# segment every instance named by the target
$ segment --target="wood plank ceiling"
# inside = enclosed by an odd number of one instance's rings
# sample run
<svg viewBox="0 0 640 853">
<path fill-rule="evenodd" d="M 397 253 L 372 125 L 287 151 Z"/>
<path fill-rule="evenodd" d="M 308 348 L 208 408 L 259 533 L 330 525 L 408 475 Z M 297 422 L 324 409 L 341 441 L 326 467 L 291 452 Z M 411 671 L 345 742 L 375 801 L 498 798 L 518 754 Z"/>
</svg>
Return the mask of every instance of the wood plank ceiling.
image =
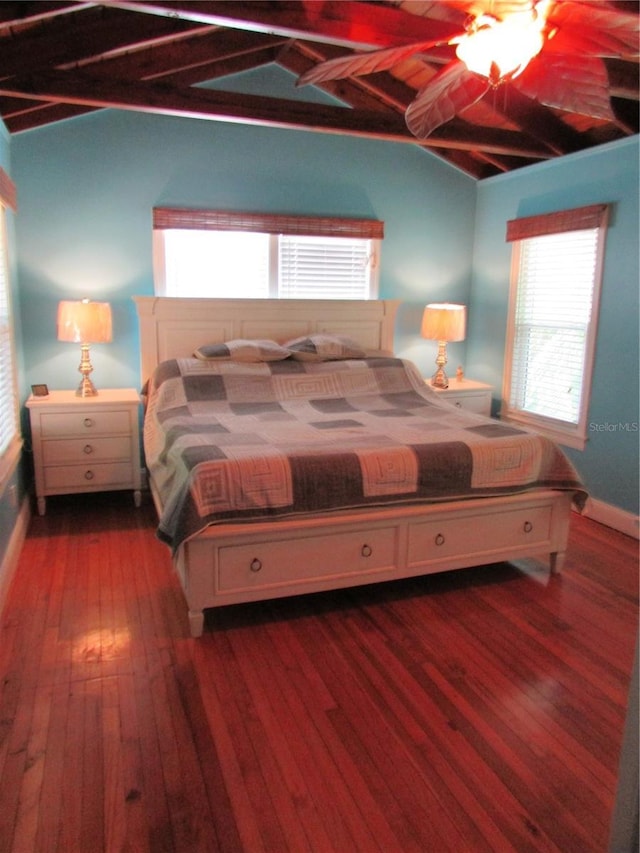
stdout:
<svg viewBox="0 0 640 853">
<path fill-rule="evenodd" d="M 605 58 L 613 117 L 612 121 L 545 107 L 508 85 L 490 91 L 476 104 L 438 128 L 425 140 L 417 140 L 408 129 L 403 115 L 410 101 L 455 54 L 446 40 L 463 28 L 470 2 L 405 0 L 290 0 L 222 0 L 158 0 L 99 3 L 38 1 L 34 2 L 0 2 L 0 115 L 12 135 L 105 107 L 360 136 L 420 145 L 479 180 L 638 133 L 638 57 Z M 199 88 L 197 84 L 276 64 L 297 77 L 322 61 L 361 50 L 397 46 L 442 37 L 442 44 L 382 72 L 318 84 L 321 89 L 340 100 L 344 106 Z M 596 0 L 599 6 L 638 15 L 638 2 Z"/>
</svg>

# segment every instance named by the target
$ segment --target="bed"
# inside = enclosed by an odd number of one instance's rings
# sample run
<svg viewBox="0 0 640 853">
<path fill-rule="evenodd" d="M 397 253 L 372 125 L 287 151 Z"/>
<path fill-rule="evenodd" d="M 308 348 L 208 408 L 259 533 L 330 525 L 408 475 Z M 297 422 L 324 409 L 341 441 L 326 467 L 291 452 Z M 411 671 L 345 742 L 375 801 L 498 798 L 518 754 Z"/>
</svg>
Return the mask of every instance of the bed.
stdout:
<svg viewBox="0 0 640 853">
<path fill-rule="evenodd" d="M 139 320 L 145 404 L 144 443 L 149 482 L 158 515 L 158 535 L 168 546 L 186 598 L 191 635 L 202 635 L 205 608 L 346 587 L 531 557 L 547 559 L 552 573 L 562 569 L 572 506 L 582 507 L 587 494 L 570 462 L 555 444 L 529 431 L 452 407 L 427 386 L 414 365 L 392 353 L 396 301 L 254 300 L 135 297 Z"/>
</svg>

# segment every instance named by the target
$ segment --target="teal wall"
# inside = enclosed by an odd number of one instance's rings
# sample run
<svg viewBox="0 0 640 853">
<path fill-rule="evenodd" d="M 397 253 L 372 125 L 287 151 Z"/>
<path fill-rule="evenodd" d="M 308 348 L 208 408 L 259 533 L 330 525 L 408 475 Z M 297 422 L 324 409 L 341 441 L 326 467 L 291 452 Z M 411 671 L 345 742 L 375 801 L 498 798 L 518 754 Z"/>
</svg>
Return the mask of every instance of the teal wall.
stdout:
<svg viewBox="0 0 640 853">
<path fill-rule="evenodd" d="M 76 383 L 79 348 L 56 341 L 56 307 L 59 300 L 84 296 L 111 301 L 114 312 L 114 343 L 92 347 L 95 385 L 134 386 L 139 385 L 137 324 L 131 295 L 153 293 L 151 242 L 152 207 L 159 205 L 198 206 L 214 208 L 377 218 L 386 222 L 380 274 L 380 296 L 401 298 L 403 306 L 398 327 L 398 344 L 429 372 L 436 357 L 436 344 L 418 338 L 421 311 L 426 301 L 438 299 L 467 302 L 470 292 L 475 182 L 416 146 L 327 135 L 112 111 L 104 111 L 17 136 L 12 142 L 14 170 L 21 197 L 18 225 L 18 254 L 27 383 L 46 382 L 53 388 L 70 388 Z"/>
<path fill-rule="evenodd" d="M 504 238 L 508 219 L 603 202 L 613 205 L 607 237 L 595 362 L 589 417 L 589 439 L 585 451 L 567 451 L 595 498 L 638 514 L 639 425 L 638 376 L 639 263 L 638 236 L 639 145 L 636 137 L 478 183 L 469 335 L 467 342 L 467 369 L 474 377 L 493 383 L 499 398 L 502 381 L 511 251 Z"/>
</svg>

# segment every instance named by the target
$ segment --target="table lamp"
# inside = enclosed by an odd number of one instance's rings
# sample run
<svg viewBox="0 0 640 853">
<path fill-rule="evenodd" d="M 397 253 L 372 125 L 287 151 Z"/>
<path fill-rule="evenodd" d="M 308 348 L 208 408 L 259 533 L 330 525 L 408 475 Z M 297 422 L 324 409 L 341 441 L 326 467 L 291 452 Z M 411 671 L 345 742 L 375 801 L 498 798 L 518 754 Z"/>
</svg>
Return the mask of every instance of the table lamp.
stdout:
<svg viewBox="0 0 640 853">
<path fill-rule="evenodd" d="M 446 342 L 462 341 L 465 337 L 466 325 L 466 306 L 458 304 L 446 303 L 433 303 L 426 306 L 423 315 L 421 330 L 421 334 L 424 338 L 438 341 L 438 352 L 436 360 L 437 369 L 430 382 L 433 386 L 439 388 L 447 388 L 449 383 L 443 366 L 447 363 Z"/>
<path fill-rule="evenodd" d="M 61 301 L 58 306 L 57 325 L 57 335 L 59 340 L 77 343 L 81 344 L 81 360 L 78 369 L 83 377 L 75 395 L 82 397 L 96 396 L 98 392 L 89 377 L 93 369 L 90 359 L 89 348 L 90 343 L 104 343 L 112 341 L 112 318 L 110 304 L 105 302 L 93 302 L 87 299 L 76 301 Z"/>
</svg>

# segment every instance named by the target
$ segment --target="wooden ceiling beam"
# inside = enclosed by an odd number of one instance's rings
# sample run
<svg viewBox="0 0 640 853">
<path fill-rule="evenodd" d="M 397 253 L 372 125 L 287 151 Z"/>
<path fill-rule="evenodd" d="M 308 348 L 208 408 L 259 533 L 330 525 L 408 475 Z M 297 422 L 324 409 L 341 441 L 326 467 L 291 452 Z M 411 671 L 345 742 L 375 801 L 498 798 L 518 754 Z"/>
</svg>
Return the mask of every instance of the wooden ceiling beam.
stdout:
<svg viewBox="0 0 640 853">
<path fill-rule="evenodd" d="M 557 155 L 567 154 L 581 149 L 583 142 L 582 136 L 557 117 L 545 106 L 521 93 L 516 87 L 507 83 L 486 94 L 482 100 L 495 112 L 504 116 L 530 137 L 545 145 L 550 151 Z"/>
<path fill-rule="evenodd" d="M 616 124 L 625 135 L 631 135 L 639 133 L 639 102 L 622 99 L 611 98 L 612 107 L 616 120 Z"/>
<path fill-rule="evenodd" d="M 268 126 L 367 136 L 373 138 L 416 144 L 416 140 L 408 130 L 403 118 L 390 113 L 358 111 L 329 105 L 196 88 L 177 88 L 157 83 L 122 81 L 100 78 L 78 73 L 52 72 L 0 81 L 0 95 L 78 104 L 92 107 L 113 108 Z M 546 158 L 549 152 L 535 145 L 524 151 L 516 134 L 473 127 L 465 133 L 464 126 L 449 122 L 454 131 L 438 129 L 429 140 L 419 140 L 421 146 L 463 150 L 486 149 L 494 153 Z"/>
<path fill-rule="evenodd" d="M 0 4 L 0 32 L 5 29 L 13 28 L 64 15 L 77 12 L 95 6 L 94 2 L 48 2 L 48 0 L 37 0 L 37 2 L 17 2 Z"/>
<path fill-rule="evenodd" d="M 244 62 L 238 62 L 235 68 L 245 70 L 251 66 L 251 62 L 257 66 L 263 64 L 265 55 L 275 56 L 275 52 L 285 44 L 285 40 L 276 36 L 271 37 L 245 31 L 213 30 L 208 29 L 204 33 L 186 34 L 183 39 L 141 49 L 83 65 L 83 71 L 89 74 L 110 75 L 122 79 L 132 76 L 135 80 L 149 80 L 179 73 L 193 71 L 192 82 L 201 82 L 221 75 L 217 72 L 209 74 L 219 63 L 220 68 L 234 68 L 233 62 L 242 58 Z M 237 73 L 233 70 L 221 73 Z"/>
<path fill-rule="evenodd" d="M 3 39 L 0 54 L 0 77 L 36 72 L 45 68 L 67 66 L 101 58 L 119 51 L 130 51 L 159 44 L 187 33 L 206 32 L 211 28 L 189 22 L 133 15 L 117 10 L 90 9 L 44 22 L 17 37 L 11 35 Z"/>
<path fill-rule="evenodd" d="M 637 102 L 639 97 L 640 79 L 638 63 L 627 62 L 622 60 L 610 59 L 605 59 L 609 82 L 609 88 L 611 97 L 622 98 Z"/>
<path fill-rule="evenodd" d="M 277 47 L 266 46 L 258 50 L 227 56 L 205 63 L 175 71 L 165 71 L 143 79 L 153 79 L 175 87 L 186 87 L 255 69 L 276 61 Z"/>
<path fill-rule="evenodd" d="M 289 38 L 313 40 L 354 48 L 381 47 L 409 44 L 419 41 L 445 42 L 460 32 L 467 14 L 461 12 L 459 21 L 449 22 L 412 14 L 400 9 L 368 2 L 348 0 L 326 0 L 319 2 L 294 2 L 294 0 L 231 2 L 227 0 L 131 0 L 113 0 L 108 5 L 151 15 L 156 15 L 226 27 L 245 29 L 280 35 Z"/>
<path fill-rule="evenodd" d="M 112 76 L 122 80 L 132 75 L 136 80 L 162 79 L 173 85 L 191 85 L 221 76 L 241 72 L 274 60 L 276 50 L 284 44 L 284 39 L 240 31 L 208 31 L 204 33 L 152 47 L 83 65 L 84 72 L 104 78 Z M 1 98 L 0 113 L 11 131 L 18 132 L 96 109 L 74 105 L 73 110 L 62 110 L 60 104 L 44 101 L 27 101 L 23 99 Z"/>
<path fill-rule="evenodd" d="M 3 121 L 11 134 L 15 134 L 27 131 L 96 111 L 98 108 L 74 104 L 62 103 L 38 102 L 39 106 L 31 111 L 27 109 L 15 111 Z"/>
</svg>

